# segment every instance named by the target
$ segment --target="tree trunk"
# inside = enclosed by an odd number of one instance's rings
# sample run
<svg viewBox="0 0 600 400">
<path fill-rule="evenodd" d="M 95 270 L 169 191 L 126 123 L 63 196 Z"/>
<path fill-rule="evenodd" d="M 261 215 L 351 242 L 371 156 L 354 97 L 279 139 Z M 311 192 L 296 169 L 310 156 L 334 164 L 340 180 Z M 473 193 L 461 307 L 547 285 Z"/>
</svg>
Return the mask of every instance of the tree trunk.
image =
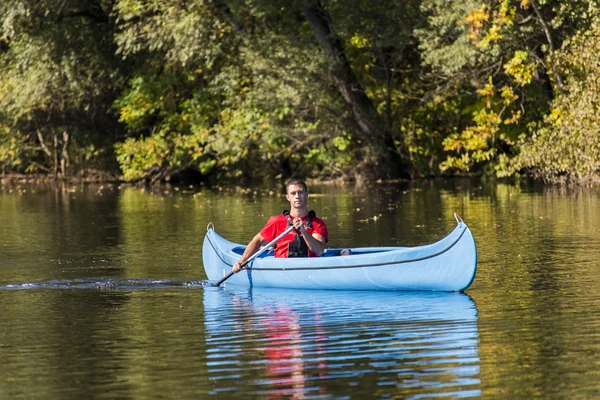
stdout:
<svg viewBox="0 0 600 400">
<path fill-rule="evenodd" d="M 393 145 L 392 140 L 391 130 L 387 128 L 384 120 L 378 113 L 373 103 L 368 97 L 353 71 L 347 58 L 341 41 L 333 29 L 328 12 L 324 9 L 319 0 L 305 0 L 303 7 L 303 13 L 328 60 L 332 77 L 337 88 L 351 111 L 360 133 L 363 147 L 364 157 L 358 173 L 368 175 L 369 178 L 391 178 L 406 175 L 406 170 L 400 166 L 398 155 Z"/>
<path fill-rule="evenodd" d="M 65 131 L 67 130 L 63 131 L 63 140 L 62 147 L 61 162 L 60 160 L 61 166 L 61 172 L 62 176 L 66 176 L 68 175 L 67 171 L 69 166 L 69 156 L 68 151 L 69 135 L 67 131 Z"/>
<path fill-rule="evenodd" d="M 55 178 L 58 176 L 59 161 L 58 160 L 58 138 L 56 134 L 56 132 L 53 136 L 54 142 L 53 163 L 53 174 Z"/>
</svg>

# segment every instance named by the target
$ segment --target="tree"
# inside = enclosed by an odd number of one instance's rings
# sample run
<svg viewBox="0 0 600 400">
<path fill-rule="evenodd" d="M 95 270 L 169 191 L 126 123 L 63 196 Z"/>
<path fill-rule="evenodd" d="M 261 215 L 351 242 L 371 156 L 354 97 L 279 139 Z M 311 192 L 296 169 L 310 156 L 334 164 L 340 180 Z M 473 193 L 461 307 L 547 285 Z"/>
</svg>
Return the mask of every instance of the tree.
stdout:
<svg viewBox="0 0 600 400">
<path fill-rule="evenodd" d="M 148 159 L 141 163 L 134 163 L 135 143 L 155 140 L 150 137 L 161 131 L 164 138 L 172 136 L 172 130 L 163 130 L 166 117 L 160 105 L 146 108 L 148 113 L 128 112 L 125 99 L 122 115 L 145 115 L 149 124 L 146 128 L 126 118 L 121 119 L 132 129 L 128 145 L 119 147 L 120 159 L 141 177 L 156 164 L 166 175 L 186 167 L 197 168 L 197 160 L 231 176 L 243 175 L 263 164 L 282 177 L 297 174 L 307 175 L 393 177 L 408 174 L 405 145 L 393 115 L 398 88 L 403 81 L 402 66 L 416 61 L 400 55 L 412 54 L 405 48 L 417 45 L 404 22 L 418 20 L 397 10 L 396 2 L 389 2 L 377 7 L 364 7 L 348 14 L 360 1 L 336 1 L 324 5 L 318 2 L 229 1 L 171 3 L 122 0 L 115 5 L 122 29 L 117 38 L 120 50 L 127 58 L 151 59 L 171 75 L 196 76 L 188 91 L 177 92 L 180 105 L 196 92 L 195 86 L 202 82 L 204 99 L 219 105 L 210 109 L 203 119 L 207 124 L 201 127 L 186 123 L 176 128 L 184 138 L 196 135 L 195 146 L 202 149 L 204 155 L 172 168 L 174 160 Z M 354 62 L 367 59 L 367 64 L 380 76 L 370 77 L 367 71 L 356 72 Z M 398 20 L 402 18 L 402 35 L 397 35 L 398 29 L 378 28 Z M 373 45 L 357 46 L 351 42 L 361 37 Z M 335 24 L 348 35 L 342 39 L 335 33 Z M 149 87 L 161 79 L 143 79 Z M 395 10 L 393 21 L 389 21 L 390 7 Z M 331 17 L 329 9 L 336 13 L 337 19 Z M 169 92 L 176 85 L 164 88 Z M 362 160 L 358 167 L 353 160 Z M 371 26 L 363 25 L 366 18 Z M 347 51 L 355 52 L 350 58 Z"/>
<path fill-rule="evenodd" d="M 427 63 L 448 82 L 460 81 L 467 101 L 463 108 L 472 113 L 472 123 L 463 123 L 457 132 L 448 135 L 443 143 L 449 157 L 440 166 L 443 171 L 455 170 L 470 171 L 485 165 L 491 166 L 501 177 L 511 173 L 506 164 L 518 152 L 517 139 L 529 123 L 540 120 L 548 110 L 551 101 L 561 91 L 562 81 L 561 75 L 553 66 L 553 55 L 556 48 L 574 32 L 576 26 L 588 26 L 586 14 L 581 12 L 588 2 L 547 1 L 527 0 L 519 1 L 503 0 L 499 2 L 487 1 L 448 2 L 436 1 L 427 3 L 424 7 L 429 16 L 429 28 L 421 30 L 419 34 Z M 451 91 L 458 85 L 450 83 Z"/>
<path fill-rule="evenodd" d="M 330 71 L 336 87 L 350 109 L 361 134 L 361 140 L 366 144 L 363 151 L 364 157 L 357 167 L 359 171 L 367 173 L 371 177 L 382 177 L 386 178 L 395 177 L 393 172 L 399 167 L 394 161 L 394 156 L 395 149 L 389 145 L 391 141 L 391 127 L 385 124 L 383 119 L 379 114 L 371 99 L 366 95 L 365 90 L 357 78 L 347 58 L 341 41 L 333 29 L 330 15 L 318 0 L 307 0 L 302 10 L 315 35 L 320 46 L 327 58 Z M 404 175 L 408 171 L 401 171 Z"/>
<path fill-rule="evenodd" d="M 131 86 L 117 103 L 124 123 L 129 127 L 131 138 L 118 147 L 119 158 L 127 179 L 160 179 L 190 168 L 198 170 L 203 174 L 213 174 L 239 178 L 258 171 L 265 175 L 273 172 L 260 167 L 266 165 L 283 175 L 292 174 L 303 157 L 309 157 L 311 143 L 320 142 L 311 133 L 318 124 L 311 116 L 314 101 L 309 98 L 319 93 L 308 88 L 314 81 L 304 82 L 312 73 L 314 62 L 298 44 L 289 43 L 276 29 L 266 29 L 270 19 L 281 16 L 262 13 L 240 2 L 233 11 L 223 2 L 196 2 L 178 3 L 121 1 L 115 6 L 123 27 L 117 38 L 120 52 L 130 60 L 136 60 L 145 67 L 135 71 Z"/>
<path fill-rule="evenodd" d="M 1 162 L 3 169 L 32 172 L 42 170 L 55 175 L 69 175 L 71 166 L 107 169 L 100 156 L 101 149 L 106 149 L 106 142 L 114 142 L 114 133 L 119 131 L 114 114 L 110 113 L 110 103 L 120 85 L 120 71 L 112 41 L 108 2 L 7 0 L 0 5 L 2 24 L 0 57 L 0 121 L 2 134 L 0 144 L 6 157 Z"/>
<path fill-rule="evenodd" d="M 520 152 L 512 161 L 511 166 L 514 171 L 524 171 L 546 182 L 590 183 L 598 180 L 600 171 L 600 118 L 598 114 L 600 107 L 600 85 L 597 78 L 600 73 L 600 59 L 597 54 L 596 50 L 600 44 L 600 19 L 595 19 L 589 28 L 585 28 L 564 43 L 562 47 L 554 54 L 552 62 L 556 73 L 564 78 L 560 92 L 553 101 L 551 110 L 543 121 L 532 124 L 530 128 L 532 135 L 528 138 L 523 137 Z"/>
</svg>

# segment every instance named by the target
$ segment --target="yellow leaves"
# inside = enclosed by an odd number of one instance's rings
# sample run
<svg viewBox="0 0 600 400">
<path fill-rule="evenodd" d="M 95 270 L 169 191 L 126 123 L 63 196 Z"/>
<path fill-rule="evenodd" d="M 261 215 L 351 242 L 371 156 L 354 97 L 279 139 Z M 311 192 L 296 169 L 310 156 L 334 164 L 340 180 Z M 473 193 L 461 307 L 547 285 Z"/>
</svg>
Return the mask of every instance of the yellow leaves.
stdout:
<svg viewBox="0 0 600 400">
<path fill-rule="evenodd" d="M 550 124 L 555 127 L 560 127 L 562 124 L 564 115 L 570 113 L 565 112 L 559 108 L 554 107 L 550 112 L 545 118 L 546 122 Z"/>
<path fill-rule="evenodd" d="M 477 93 L 481 95 L 482 97 L 486 97 L 486 106 L 487 108 L 491 108 L 491 99 L 494 94 L 495 90 L 495 89 L 491 75 L 488 80 L 488 83 L 482 88 L 477 90 Z"/>
<path fill-rule="evenodd" d="M 517 124 L 521 117 L 521 110 L 517 110 L 515 113 L 515 111 L 511 111 L 511 117 L 508 118 L 503 121 L 504 125 Z"/>
<path fill-rule="evenodd" d="M 478 47 L 479 47 L 483 48 L 489 46 L 490 42 L 498 41 L 504 37 L 500 32 L 501 27 L 498 25 L 493 25 L 488 31 L 484 38 L 478 43 Z"/>
<path fill-rule="evenodd" d="M 461 137 L 459 134 L 455 133 L 443 139 L 443 147 L 444 151 L 457 151 L 461 149 L 462 143 Z"/>
<path fill-rule="evenodd" d="M 119 122 L 121 122 L 127 124 L 131 124 L 140 116 L 146 114 L 143 112 L 137 112 L 140 111 L 131 105 L 127 105 L 120 108 L 120 113 Z"/>
<path fill-rule="evenodd" d="M 485 24 L 489 19 L 490 15 L 487 11 L 485 5 L 481 8 L 473 11 L 466 16 L 465 21 L 469 26 L 470 30 L 468 37 L 474 44 L 479 42 L 479 38 L 482 30 Z"/>
<path fill-rule="evenodd" d="M 505 85 L 501 90 L 501 96 L 503 100 L 503 104 L 506 106 L 510 105 L 518 99 L 518 96 L 516 95 L 511 87 Z"/>
<path fill-rule="evenodd" d="M 467 128 L 459 134 L 453 134 L 444 139 L 443 144 L 444 151 L 465 152 L 469 152 L 485 150 L 489 149 L 488 141 L 492 136 L 494 131 L 488 127 L 475 125 Z"/>
<path fill-rule="evenodd" d="M 518 123 L 521 117 L 521 110 L 516 110 L 518 111 L 511 110 L 511 116 L 502 121 L 501 116 L 493 111 L 486 112 L 482 110 L 474 116 L 474 121 L 478 124 L 494 125 L 498 126 L 502 122 L 507 125 Z M 505 84 L 499 91 L 501 100 L 501 103 L 505 109 L 510 106 L 518 100 L 519 96 L 515 94 L 513 88 Z M 491 103 L 496 91 L 491 76 L 488 83 L 481 89 L 477 90 L 478 93 L 486 98 L 486 108 L 491 109 L 492 105 Z"/>
<path fill-rule="evenodd" d="M 473 120 L 479 125 L 484 125 L 490 127 L 496 127 L 500 124 L 501 120 L 500 116 L 495 112 L 490 110 L 488 113 L 484 108 L 477 113 L 475 113 Z"/>
<path fill-rule="evenodd" d="M 503 122 L 499 113 L 484 108 L 474 114 L 473 120 L 476 124 L 468 127 L 459 133 L 455 133 L 445 138 L 442 144 L 445 151 L 454 153 L 456 155 L 448 155 L 445 161 L 441 163 L 439 167 L 441 171 L 445 171 L 449 169 L 456 169 L 468 172 L 475 163 L 486 162 L 492 159 L 496 154 L 496 149 L 493 147 L 494 139 L 500 130 L 500 126 Z"/>
<path fill-rule="evenodd" d="M 487 47 L 492 43 L 500 40 L 505 36 L 501 33 L 502 27 L 513 25 L 516 12 L 516 7 L 512 6 L 510 0 L 500 0 L 498 10 L 489 11 L 486 6 L 473 11 L 466 16 L 465 21 L 469 26 L 470 30 L 467 36 L 473 44 L 481 48 Z M 485 29 L 489 21 L 490 23 L 489 28 Z"/>
<path fill-rule="evenodd" d="M 369 46 L 370 44 L 369 40 L 366 37 L 356 34 L 350 39 L 350 43 L 354 46 L 358 48 L 364 48 Z"/>
<path fill-rule="evenodd" d="M 506 85 L 499 89 L 500 98 L 502 102 L 500 103 L 505 107 L 507 107 L 514 103 L 519 97 L 510 86 Z M 477 90 L 477 93 L 486 98 L 486 108 L 491 109 L 492 107 L 492 101 L 496 92 L 493 82 L 492 77 L 489 77 L 488 83 L 482 88 Z M 474 119 L 476 123 L 492 123 L 497 125 L 501 122 L 499 114 L 496 119 L 492 121 L 490 118 L 491 115 L 497 115 L 493 112 L 485 113 L 483 109 L 478 115 L 477 113 Z M 516 112 L 512 112 L 511 117 L 504 120 L 504 124 L 510 124 L 517 123 L 521 116 L 521 111 L 519 110 Z"/>
<path fill-rule="evenodd" d="M 477 90 L 477 94 L 478 92 L 481 96 L 488 97 L 493 96 L 495 89 L 494 91 L 494 86 L 493 81 L 491 75 L 488 79 L 488 83 L 481 89 Z"/>
<path fill-rule="evenodd" d="M 442 143 L 444 151 L 451 152 L 439 166 L 441 172 L 453 169 L 468 172 L 475 164 L 488 162 L 499 155 L 495 144 L 496 140 L 510 145 L 511 138 L 502 131 L 502 126 L 516 124 L 520 121 L 523 112 L 514 105 L 519 98 L 514 90 L 514 86 L 506 84 L 499 88 L 495 87 L 493 78 L 490 76 L 487 83 L 476 91 L 485 101 L 485 107 L 474 113 L 473 118 L 474 125 L 468 127 L 461 132 L 450 135 L 444 139 Z M 531 65 L 525 63 L 529 55 L 525 52 L 516 52 L 514 57 L 507 65 L 507 69 L 517 81 L 520 87 L 532 73 Z M 507 168 L 502 167 L 497 171 L 503 171 Z"/>
<path fill-rule="evenodd" d="M 494 14 L 495 18 L 494 19 L 494 23 L 500 26 L 509 26 L 514 24 L 514 18 L 516 14 L 516 8 L 511 4 L 511 0 L 500 0 L 500 6 L 499 10 Z"/>
<path fill-rule="evenodd" d="M 443 142 L 444 150 L 459 153 L 457 156 L 448 156 L 444 162 L 440 163 L 439 167 L 442 172 L 453 168 L 458 170 L 469 171 L 473 163 L 490 161 L 497 151 L 489 146 L 489 141 L 495 132 L 495 129 L 487 126 L 478 125 L 469 127 L 459 134 L 454 134 L 446 138 Z"/>
<path fill-rule="evenodd" d="M 529 56 L 526 51 L 517 50 L 512 59 L 507 62 L 504 66 L 504 69 L 507 74 L 513 77 L 513 78 L 520 86 L 524 86 L 530 83 L 533 77 L 534 72 L 536 68 L 536 63 L 525 63 Z"/>
</svg>

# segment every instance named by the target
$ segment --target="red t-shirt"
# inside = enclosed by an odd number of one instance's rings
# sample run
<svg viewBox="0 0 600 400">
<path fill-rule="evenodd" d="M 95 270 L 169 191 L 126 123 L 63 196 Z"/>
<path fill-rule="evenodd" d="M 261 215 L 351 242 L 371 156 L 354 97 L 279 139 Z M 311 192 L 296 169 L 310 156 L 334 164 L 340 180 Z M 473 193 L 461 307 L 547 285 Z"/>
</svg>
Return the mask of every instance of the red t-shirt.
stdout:
<svg viewBox="0 0 600 400">
<path fill-rule="evenodd" d="M 265 226 L 260 232 L 260 233 L 264 240 L 270 242 L 283 232 L 288 228 L 288 217 L 282 214 L 280 215 L 270 217 Z M 288 257 L 288 244 L 294 241 L 294 235 L 300 234 L 293 230 L 277 242 L 275 246 L 275 257 Z M 314 217 L 311 222 L 312 228 L 305 226 L 306 231 L 310 234 L 316 233 L 322 236 L 327 243 L 328 239 L 328 232 L 325 224 L 319 217 Z M 318 257 L 309 248 L 309 257 Z M 308 216 L 301 218 L 304 224 L 308 218 Z"/>
</svg>

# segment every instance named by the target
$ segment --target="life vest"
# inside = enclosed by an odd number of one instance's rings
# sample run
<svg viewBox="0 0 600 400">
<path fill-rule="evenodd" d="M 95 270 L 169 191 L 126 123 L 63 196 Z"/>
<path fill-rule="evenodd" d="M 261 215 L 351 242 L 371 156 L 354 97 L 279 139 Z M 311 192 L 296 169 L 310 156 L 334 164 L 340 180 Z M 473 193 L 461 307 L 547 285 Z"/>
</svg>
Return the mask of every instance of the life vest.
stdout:
<svg viewBox="0 0 600 400">
<path fill-rule="evenodd" d="M 301 234 L 294 230 L 294 240 L 288 244 L 288 258 L 297 257 L 308 257 L 308 253 L 309 251 L 308 246 L 305 241 Z M 316 215 L 315 210 L 310 210 L 308 216 L 304 224 L 306 228 L 312 229 L 312 220 Z M 292 220 L 289 214 L 289 210 L 285 210 L 281 213 L 286 216 L 288 220 L 288 224 L 292 226 Z"/>
</svg>

